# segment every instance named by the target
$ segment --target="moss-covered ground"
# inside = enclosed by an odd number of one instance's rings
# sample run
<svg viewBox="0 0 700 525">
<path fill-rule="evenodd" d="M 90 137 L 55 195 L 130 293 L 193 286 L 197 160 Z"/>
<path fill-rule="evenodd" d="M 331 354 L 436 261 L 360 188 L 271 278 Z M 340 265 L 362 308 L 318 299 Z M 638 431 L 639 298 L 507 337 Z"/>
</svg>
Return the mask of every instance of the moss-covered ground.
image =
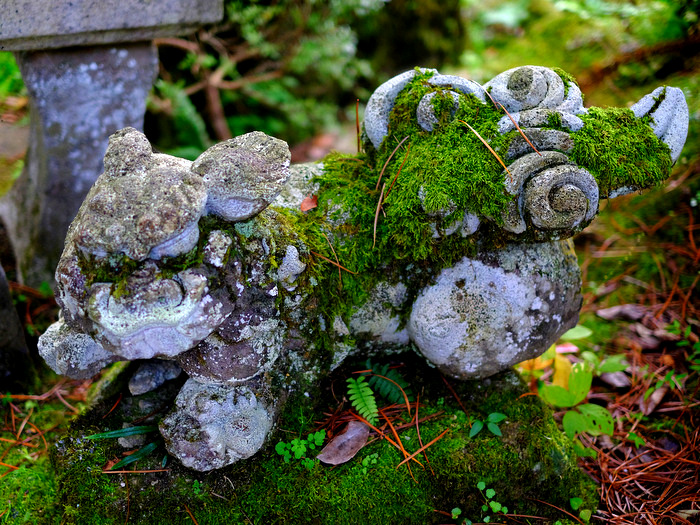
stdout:
<svg viewBox="0 0 700 525">
<path fill-rule="evenodd" d="M 462 510 L 461 517 L 479 521 L 493 511 L 483 513 L 484 495 L 476 487 L 480 481 L 497 492 L 493 499 L 508 507 L 510 514 L 533 515 L 564 523 L 567 516 L 537 499 L 570 511 L 569 498 L 582 497 L 587 508 L 594 509 L 597 498 L 594 487 L 576 467 L 570 442 L 560 433 L 549 409 L 535 396 L 530 396 L 516 374 L 508 372 L 487 380 L 452 384 L 466 414 L 435 371 L 425 368 L 417 357 L 404 354 L 405 365 L 400 370 L 420 399 L 419 417 L 435 416 L 419 425 L 422 443 L 428 443 L 447 429 L 447 433 L 426 450 L 429 463 L 421 456 L 422 468 L 414 463 L 409 474 L 406 465 L 396 468 L 404 456 L 384 440 L 372 441 L 351 461 L 333 468 L 316 462 L 310 470 L 297 461 L 286 463 L 273 449 L 277 440 L 288 441 L 312 431 L 325 412 L 336 410 L 330 388 L 338 389 L 352 369 L 346 368 L 327 381 L 317 401 L 290 401 L 277 431 L 266 448 L 251 459 L 209 474 L 189 471 L 167 456 L 161 444 L 154 454 L 136 464 L 135 470 L 162 470 L 166 471 L 125 475 L 103 473 L 105 466 L 122 456 L 124 450 L 113 440 L 85 440 L 86 435 L 122 427 L 122 423 L 140 416 L 139 408 L 161 394 L 146 394 L 130 401 L 125 396 L 117 408 L 104 418 L 119 396 L 115 391 L 74 422 L 69 431 L 52 446 L 50 466 L 46 457 L 6 475 L 0 488 L 0 497 L 11 504 L 1 509 L 0 523 L 58 523 L 97 524 L 126 523 L 191 523 L 190 513 L 199 524 L 260 523 L 454 523 L 446 515 L 456 506 Z M 472 438 L 468 437 L 472 420 L 484 420 L 493 411 L 508 416 L 500 425 L 502 438 L 484 430 Z M 403 445 L 411 453 L 420 447 L 415 427 L 400 432 Z"/>
</svg>

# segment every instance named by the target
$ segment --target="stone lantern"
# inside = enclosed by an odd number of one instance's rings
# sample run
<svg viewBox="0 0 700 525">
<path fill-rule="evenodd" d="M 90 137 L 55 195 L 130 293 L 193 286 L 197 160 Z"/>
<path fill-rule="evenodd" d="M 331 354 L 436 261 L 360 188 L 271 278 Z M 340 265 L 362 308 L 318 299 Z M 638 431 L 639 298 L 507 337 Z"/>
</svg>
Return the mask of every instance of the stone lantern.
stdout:
<svg viewBox="0 0 700 525">
<path fill-rule="evenodd" d="M 53 273 L 63 248 L 65 234 L 88 191 L 103 169 L 102 159 L 109 136 L 117 130 L 129 126 L 142 129 L 147 96 L 157 73 L 158 57 L 152 39 L 190 33 L 201 25 L 219 21 L 223 15 L 223 0 L 105 0 L 98 2 L 86 0 L 4 0 L 0 23 L 0 50 L 14 51 L 30 97 L 30 144 L 23 173 L 10 191 L 0 202 L 0 215 L 14 248 L 20 281 L 36 287 L 43 281 L 53 283 Z"/>
</svg>

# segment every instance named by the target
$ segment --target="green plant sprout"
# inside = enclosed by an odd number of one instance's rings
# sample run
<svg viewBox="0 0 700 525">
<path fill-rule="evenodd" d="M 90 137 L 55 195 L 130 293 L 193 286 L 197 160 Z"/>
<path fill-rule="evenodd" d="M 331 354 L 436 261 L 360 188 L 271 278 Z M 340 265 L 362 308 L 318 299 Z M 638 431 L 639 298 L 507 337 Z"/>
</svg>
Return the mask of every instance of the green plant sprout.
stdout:
<svg viewBox="0 0 700 525">
<path fill-rule="evenodd" d="M 378 456 L 377 452 L 367 456 L 362 460 L 361 465 L 362 465 L 361 469 L 362 473 L 366 475 L 368 472 L 368 468 L 372 465 L 377 464 L 378 460 Z"/>
<path fill-rule="evenodd" d="M 389 364 L 381 365 L 374 364 L 368 359 L 365 364 L 366 368 L 372 371 L 363 373 L 362 376 L 368 377 L 368 383 L 372 390 L 377 393 L 389 402 L 396 404 L 401 404 L 405 402 L 404 393 L 409 400 L 413 402 L 413 393 L 409 385 L 400 373 L 396 370 L 389 367 Z"/>
<path fill-rule="evenodd" d="M 582 498 L 575 497 L 570 499 L 570 504 L 571 508 L 575 511 L 579 511 L 579 518 L 587 524 L 590 520 L 593 512 L 589 509 L 583 509 L 579 510 L 583 502 Z"/>
<path fill-rule="evenodd" d="M 493 412 L 488 415 L 485 422 L 477 419 L 473 420 L 469 436 L 471 438 L 475 437 L 483 429 L 485 425 L 492 434 L 501 437 L 502 433 L 498 425 L 501 422 L 506 419 L 507 416 L 501 413 Z"/>
<path fill-rule="evenodd" d="M 700 374 L 700 338 L 698 338 L 692 334 L 691 326 L 687 326 L 685 330 L 681 330 L 680 324 L 677 319 L 667 327 L 667 332 L 683 337 L 677 344 L 678 347 L 689 347 L 689 351 L 687 359 L 689 363 L 689 369 Z M 694 343 L 691 343 L 691 338 L 697 339 Z M 700 190 L 697 194 L 700 195 Z"/>
<path fill-rule="evenodd" d="M 313 450 L 322 445 L 326 435 L 325 429 L 308 434 L 306 439 L 295 438 L 289 443 L 279 441 L 275 447 L 276 453 L 282 456 L 286 463 L 290 463 L 293 455 L 295 460 L 300 460 L 303 466 L 309 470 L 313 468 L 318 460 L 307 457 L 307 452 Z"/>
<path fill-rule="evenodd" d="M 655 384 L 649 387 L 644 394 L 644 401 L 647 401 L 654 392 L 667 385 L 672 390 L 678 389 L 682 390 L 684 382 L 688 375 L 687 373 L 683 374 L 679 374 L 670 369 L 662 379 L 657 380 Z M 648 373 L 644 375 L 648 378 Z"/>
<path fill-rule="evenodd" d="M 483 513 L 506 514 L 508 513 L 508 508 L 492 498 L 494 498 L 497 492 L 491 488 L 486 489 L 486 484 L 483 480 L 477 484 L 477 488 L 481 493 L 486 503 L 481 508 Z M 490 523 L 492 516 L 487 514 L 482 516 L 480 520 L 484 523 Z"/>
<path fill-rule="evenodd" d="M 352 405 L 362 417 L 366 419 L 370 424 L 374 425 L 378 418 L 378 410 L 374 393 L 369 385 L 365 380 L 365 377 L 361 376 L 356 379 L 352 378 L 347 378 L 348 391 L 348 395 Z"/>
<path fill-rule="evenodd" d="M 614 429 L 614 421 L 609 411 L 604 407 L 594 404 L 580 404 L 587 396 L 591 387 L 593 374 L 589 366 L 585 363 L 577 363 L 572 367 L 568 380 L 568 389 L 555 385 L 547 385 L 540 381 L 538 390 L 540 396 L 546 403 L 559 408 L 572 408 L 564 414 L 562 425 L 567 436 L 574 441 L 574 449 L 579 456 L 595 457 L 595 451 L 585 447 L 576 438 L 576 434 L 585 433 L 595 436 L 604 434 L 612 436 Z"/>
<path fill-rule="evenodd" d="M 158 426 L 134 426 L 121 429 L 85 436 L 86 439 L 96 440 L 125 437 L 147 434 L 158 430 Z M 158 442 L 151 442 L 123 459 L 112 466 L 108 470 L 117 470 L 146 457 L 156 450 L 158 446 Z"/>
</svg>

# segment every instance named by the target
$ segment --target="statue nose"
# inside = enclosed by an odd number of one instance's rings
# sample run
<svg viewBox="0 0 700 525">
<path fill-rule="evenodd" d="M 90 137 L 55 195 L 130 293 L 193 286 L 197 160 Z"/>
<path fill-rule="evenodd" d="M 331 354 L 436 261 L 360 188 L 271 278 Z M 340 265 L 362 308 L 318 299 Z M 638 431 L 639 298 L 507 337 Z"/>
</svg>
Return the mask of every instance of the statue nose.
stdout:
<svg viewBox="0 0 700 525">
<path fill-rule="evenodd" d="M 659 87 L 649 94 L 645 96 L 630 108 L 638 119 L 647 115 L 652 118 L 649 124 L 656 136 L 670 148 L 672 161 L 675 162 L 679 156 L 687 138 L 689 119 L 689 112 L 683 91 L 679 88 L 669 87 Z"/>
</svg>

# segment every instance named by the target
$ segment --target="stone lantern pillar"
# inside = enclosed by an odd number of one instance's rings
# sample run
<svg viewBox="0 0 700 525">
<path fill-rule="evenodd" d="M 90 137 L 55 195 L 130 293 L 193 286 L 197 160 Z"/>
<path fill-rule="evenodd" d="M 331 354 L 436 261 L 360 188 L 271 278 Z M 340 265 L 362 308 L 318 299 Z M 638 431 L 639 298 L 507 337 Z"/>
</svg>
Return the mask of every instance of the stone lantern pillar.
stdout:
<svg viewBox="0 0 700 525">
<path fill-rule="evenodd" d="M 151 39 L 189 33 L 202 24 L 218 22 L 223 16 L 223 0 L 57 0 L 4 0 L 0 25 L 0 50 L 14 51 L 30 97 L 30 143 L 23 174 L 0 203 L 0 218 L 4 223 L 14 248 L 20 281 L 35 287 L 43 281 L 53 282 L 53 273 L 61 253 L 66 232 L 87 192 L 103 169 L 102 159 L 109 135 L 126 126 L 142 129 L 147 97 L 157 73 L 158 57 Z"/>
</svg>

